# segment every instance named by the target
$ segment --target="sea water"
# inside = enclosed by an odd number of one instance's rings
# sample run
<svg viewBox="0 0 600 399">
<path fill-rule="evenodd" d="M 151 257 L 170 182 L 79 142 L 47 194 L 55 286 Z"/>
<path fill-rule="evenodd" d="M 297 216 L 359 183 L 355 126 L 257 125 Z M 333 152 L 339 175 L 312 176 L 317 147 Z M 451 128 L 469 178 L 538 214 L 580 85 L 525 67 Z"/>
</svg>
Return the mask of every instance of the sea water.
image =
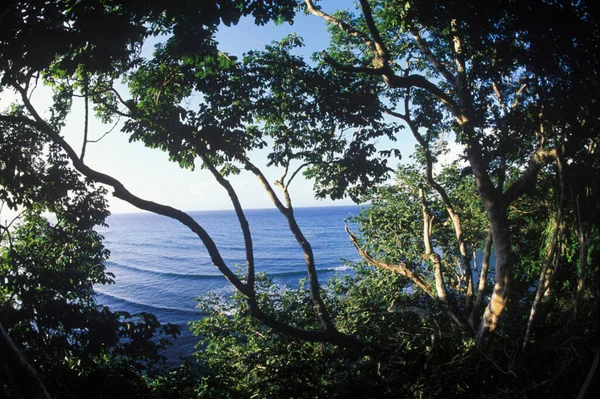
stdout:
<svg viewBox="0 0 600 399">
<path fill-rule="evenodd" d="M 211 291 L 225 299 L 235 290 L 211 262 L 209 255 L 199 238 L 184 225 L 173 219 L 149 213 L 113 214 L 107 220 L 108 226 L 97 229 L 105 237 L 104 243 L 111 253 L 106 265 L 108 272 L 115 274 L 115 284 L 94 287 L 100 303 L 108 306 L 113 310 L 123 310 L 131 313 L 144 312 L 156 314 L 160 322 L 176 324 L 181 328 L 182 334 L 167 354 L 169 358 L 190 355 L 197 340 L 188 330 L 188 323 L 204 316 L 196 307 L 196 298 Z M 252 235 L 256 272 L 264 272 L 278 283 L 292 287 L 297 286 L 299 278 L 306 277 L 306 267 L 301 249 L 290 231 L 286 220 L 277 209 L 259 209 L 245 211 Z M 343 273 L 349 269 L 343 259 L 356 261 L 360 258 L 344 230 L 344 219 L 357 215 L 360 210 L 359 206 L 338 206 L 334 207 L 295 208 L 296 219 L 305 236 L 312 246 L 319 278 L 322 284 L 337 273 Z M 226 263 L 234 272 L 245 265 L 244 241 L 235 211 L 201 211 L 189 213 L 211 236 Z"/>
</svg>

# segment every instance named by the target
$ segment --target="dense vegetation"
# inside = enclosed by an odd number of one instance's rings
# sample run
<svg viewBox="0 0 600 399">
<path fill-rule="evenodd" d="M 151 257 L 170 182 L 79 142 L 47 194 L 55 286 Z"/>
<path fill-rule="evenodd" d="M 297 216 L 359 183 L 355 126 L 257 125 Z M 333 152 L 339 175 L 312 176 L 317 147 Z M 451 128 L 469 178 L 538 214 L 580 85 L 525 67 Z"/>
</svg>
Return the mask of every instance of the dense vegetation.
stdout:
<svg viewBox="0 0 600 399">
<path fill-rule="evenodd" d="M 136 397 L 582 397 L 593 394 L 598 365 L 599 193 L 598 133 L 600 80 L 597 8 L 592 2 L 543 1 L 357 1 L 355 7 L 327 13 L 311 0 L 296 1 L 22 1 L 14 0 L 0 7 L 0 81 L 3 91 L 17 93 L 17 102 L 0 114 L 0 199 L 5 207 L 22 212 L 20 219 L 2 226 L 0 305 L 1 341 L 0 394 L 7 397 Z M 216 267 L 234 286 L 237 293 L 225 304 L 210 296 L 199 300 L 208 317 L 193 324 L 200 341 L 195 362 L 170 371 L 162 368 L 159 350 L 177 330 L 152 316 L 114 313 L 95 302 L 91 285 L 112 282 L 103 265 L 108 253 L 94 227 L 105 222 L 107 191 L 136 207 L 178 220 L 196 234 Z M 246 271 L 237 273 L 223 259 L 210 235 L 185 212 L 137 196 L 114 178 L 85 164 L 89 118 L 109 123 L 121 118 L 120 130 L 131 139 L 160 150 L 185 169 L 206 168 L 229 195 L 244 235 Z M 313 180 L 316 197 L 348 197 L 369 204 L 355 221 L 361 231 L 347 231 L 363 260 L 352 274 L 323 284 L 318 280 L 311 246 L 296 222 L 289 187 L 299 173 Z M 239 197 L 227 177 L 241 173 L 254 174 L 286 221 L 304 254 L 308 278 L 296 291 L 274 286 L 255 266 L 252 237 Z M 258 24 L 291 22 L 298 11 L 324 20 L 332 34 L 329 47 L 309 60 L 297 55 L 303 39 L 293 35 L 276 40 L 261 51 L 250 51 L 239 60 L 219 51 L 214 33 L 250 16 Z M 67 119 L 76 101 L 84 102 L 85 116 L 80 153 L 62 137 Z M 396 171 L 389 170 L 390 160 L 402 154 L 382 144 L 409 137 L 416 141 L 414 156 Z M 252 160 L 252 150 L 269 151 L 269 166 L 285 171 L 273 184 Z M 52 88 L 51 110 L 37 110 L 34 92 L 38 82 Z M 140 46 L 150 38 L 164 37 L 151 56 L 141 56 Z M 441 163 L 452 139 L 462 151 L 449 166 Z"/>
</svg>

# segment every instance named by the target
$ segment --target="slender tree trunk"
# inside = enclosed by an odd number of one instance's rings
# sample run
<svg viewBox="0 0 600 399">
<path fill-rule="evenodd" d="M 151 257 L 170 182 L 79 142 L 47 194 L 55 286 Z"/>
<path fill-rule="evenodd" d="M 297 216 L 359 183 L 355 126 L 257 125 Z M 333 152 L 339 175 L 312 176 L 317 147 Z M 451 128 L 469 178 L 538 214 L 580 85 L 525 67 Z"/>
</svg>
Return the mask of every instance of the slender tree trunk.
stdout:
<svg viewBox="0 0 600 399">
<path fill-rule="evenodd" d="M 557 265 L 558 257 L 557 255 L 559 242 L 559 236 L 563 220 L 564 194 L 564 185 L 562 169 L 562 163 L 560 158 L 557 159 L 558 199 L 556 215 L 554 222 L 552 237 L 550 247 L 548 248 L 546 260 L 540 274 L 536 295 L 533 302 L 523 343 L 522 350 L 525 351 L 529 340 L 532 328 L 535 322 L 539 317 L 540 304 L 543 300 L 547 300 L 550 295 L 548 291 L 550 289 L 553 273 Z M 552 267 L 553 263 L 555 267 Z"/>
<path fill-rule="evenodd" d="M 550 273 L 551 275 L 550 267 L 554 262 L 556 255 L 558 244 L 559 222 L 555 219 L 551 244 L 548 252 L 546 260 L 541 270 L 535 297 L 531 309 L 523 344 L 522 350 L 525 351 L 529 340 L 533 324 L 537 318 L 540 304 L 550 285 Z"/>
<path fill-rule="evenodd" d="M 421 202 L 423 217 L 423 238 L 425 249 L 425 255 L 433 263 L 434 269 L 434 274 L 437 297 L 451 319 L 465 331 L 469 331 L 469 326 L 465 323 L 460 314 L 449 297 L 446 289 L 442 271 L 442 265 L 440 256 L 433 251 L 431 240 L 431 217 L 424 195 L 422 188 L 419 188 L 419 198 Z"/>
<path fill-rule="evenodd" d="M 49 399 L 50 397 L 36 372 L 19 350 L 8 335 L 1 323 L 0 325 L 0 363 L 5 371 L 5 374 L 9 375 L 18 390 L 24 398 L 33 399 Z"/>
<path fill-rule="evenodd" d="M 478 294 L 472 310 L 469 316 L 469 323 L 474 329 L 479 320 L 479 313 L 484 301 L 487 282 L 487 278 L 489 269 L 489 264 L 491 253 L 492 244 L 493 242 L 491 229 L 488 229 L 488 233 L 485 244 L 482 261 L 482 265 L 478 285 Z"/>
</svg>

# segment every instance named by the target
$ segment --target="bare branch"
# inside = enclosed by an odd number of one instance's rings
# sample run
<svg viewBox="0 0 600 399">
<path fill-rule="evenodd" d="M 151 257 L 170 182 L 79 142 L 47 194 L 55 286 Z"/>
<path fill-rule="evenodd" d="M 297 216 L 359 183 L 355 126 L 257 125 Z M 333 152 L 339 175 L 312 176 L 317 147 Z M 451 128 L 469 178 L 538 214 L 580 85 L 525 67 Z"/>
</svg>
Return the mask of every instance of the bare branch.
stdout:
<svg viewBox="0 0 600 399">
<path fill-rule="evenodd" d="M 33 127 L 50 138 L 66 152 L 75 168 L 81 173 L 93 181 L 111 186 L 114 190 L 113 195 L 141 209 L 172 218 L 177 220 L 189 228 L 200 238 L 207 250 L 213 263 L 219 270 L 232 284 L 235 288 L 248 297 L 253 294 L 245 284 L 241 282 L 225 263 L 216 245 L 210 236 L 191 216 L 177 209 L 140 198 L 128 191 L 121 182 L 113 177 L 94 170 L 83 163 L 69 144 L 41 118 L 28 99 L 22 88 L 17 85 L 14 87 L 20 92 L 25 105 L 34 119 L 21 116 L 0 116 L 1 119 L 11 122 L 23 123 Z"/>
<path fill-rule="evenodd" d="M 363 259 L 372 265 L 379 268 L 392 271 L 400 274 L 410 279 L 426 293 L 432 298 L 437 299 L 437 297 L 428 283 L 426 282 L 419 276 L 409 269 L 407 265 L 401 262 L 397 265 L 388 263 L 374 258 L 367 252 L 360 247 L 355 235 L 351 233 L 347 225 L 346 224 L 345 229 L 351 241 Z"/>
<path fill-rule="evenodd" d="M 289 186 L 298 173 L 305 167 L 311 164 L 310 162 L 306 162 L 301 165 L 293 172 L 288 181 L 285 185 L 284 188 L 284 190 L 288 191 Z"/>
<path fill-rule="evenodd" d="M 89 116 L 89 99 L 88 92 L 89 86 L 88 77 L 87 73 L 84 73 L 84 108 L 85 106 L 84 113 L 84 134 L 81 153 L 80 158 L 83 163 L 85 154 L 88 141 Z"/>
<path fill-rule="evenodd" d="M 247 286 L 252 293 L 252 297 L 255 298 L 255 290 L 254 286 L 255 282 L 255 269 L 253 249 L 253 242 L 248 222 L 246 218 L 238 196 L 230 182 L 222 176 L 213 164 L 197 145 L 197 149 L 204 164 L 213 175 L 220 185 L 225 188 L 231 200 L 243 234 L 246 259 Z"/>
<path fill-rule="evenodd" d="M 116 123 L 106 132 L 99 138 L 95 140 L 89 140 L 86 142 L 91 143 L 95 143 L 99 142 L 106 136 L 111 133 L 115 129 L 119 122 L 121 117 L 121 115 L 119 115 L 119 116 Z"/>
<path fill-rule="evenodd" d="M 314 306 L 323 329 L 327 332 L 336 333 L 337 331 L 333 323 L 325 305 L 321 297 L 319 285 L 312 248 L 310 244 L 303 234 L 295 218 L 288 191 L 284 189 L 284 194 L 286 199 L 287 207 L 284 206 L 279 199 L 263 174 L 255 165 L 248 160 L 245 160 L 245 168 L 255 174 L 265 189 L 275 205 L 286 219 L 290 230 L 303 251 L 309 281 L 310 293 Z"/>
</svg>

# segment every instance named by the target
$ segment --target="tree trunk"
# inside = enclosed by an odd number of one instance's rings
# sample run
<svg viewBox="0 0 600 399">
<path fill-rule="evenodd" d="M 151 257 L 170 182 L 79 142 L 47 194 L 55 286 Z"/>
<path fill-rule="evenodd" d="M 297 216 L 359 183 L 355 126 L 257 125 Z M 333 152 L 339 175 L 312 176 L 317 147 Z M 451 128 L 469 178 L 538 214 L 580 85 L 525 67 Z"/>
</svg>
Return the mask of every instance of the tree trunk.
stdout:
<svg viewBox="0 0 600 399">
<path fill-rule="evenodd" d="M 492 206 L 488 212 L 488 216 L 490 223 L 496 258 L 495 272 L 495 279 L 493 291 L 490 301 L 485 311 L 478 331 L 477 340 L 477 345 L 486 345 L 489 335 L 497 329 L 500 317 L 507 303 L 508 291 L 511 280 L 512 266 L 512 253 L 508 218 L 506 208 L 499 206 Z"/>
<path fill-rule="evenodd" d="M 24 398 L 33 399 L 49 399 L 50 397 L 36 372 L 19 350 L 8 335 L 1 323 L 0 326 L 0 363 L 5 372 L 12 380 L 18 390 Z"/>
<path fill-rule="evenodd" d="M 535 297 L 532 305 L 522 348 L 523 351 L 525 351 L 528 343 L 533 325 L 536 319 L 540 304 L 550 285 L 550 276 L 551 272 L 550 267 L 554 262 L 556 255 L 558 244 L 559 221 L 555 219 L 551 245 L 549 249 L 546 260 L 541 270 Z"/>
<path fill-rule="evenodd" d="M 491 230 L 489 228 L 484 249 L 481 270 L 479 278 L 478 287 L 478 294 L 475 303 L 471 312 L 469 316 L 469 323 L 474 329 L 479 320 L 479 313 L 485 297 L 485 292 L 487 283 L 487 279 L 489 268 L 489 262 L 491 253 L 492 243 L 493 243 Z"/>
</svg>

